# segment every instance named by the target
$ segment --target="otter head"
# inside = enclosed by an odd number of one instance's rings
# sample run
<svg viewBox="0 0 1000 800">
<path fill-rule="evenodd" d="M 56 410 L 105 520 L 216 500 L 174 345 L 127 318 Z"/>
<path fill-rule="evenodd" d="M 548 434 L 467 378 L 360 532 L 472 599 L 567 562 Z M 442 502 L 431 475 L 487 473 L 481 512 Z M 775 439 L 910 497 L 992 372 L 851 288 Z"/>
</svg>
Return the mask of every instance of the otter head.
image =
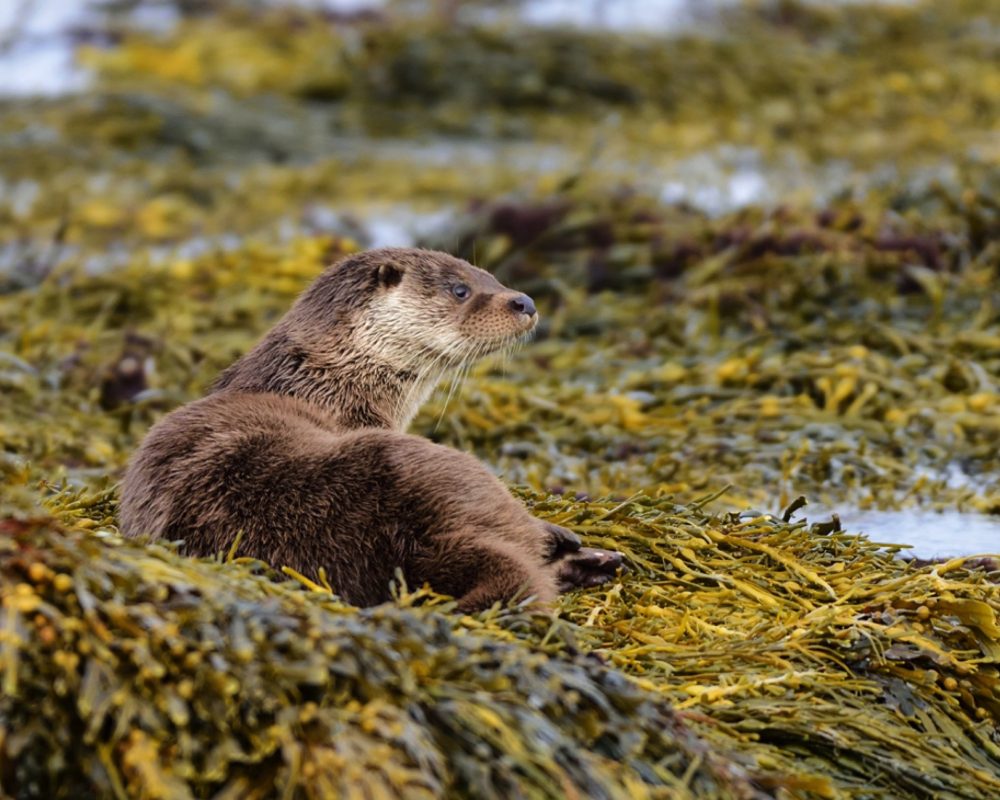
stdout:
<svg viewBox="0 0 1000 800">
<path fill-rule="evenodd" d="M 529 296 L 505 287 L 490 274 L 446 253 L 413 249 L 387 248 L 364 252 L 337 263 L 319 278 L 302 300 L 337 301 L 341 308 L 330 320 L 341 334 L 346 322 L 352 345 L 363 351 L 372 362 L 419 373 L 434 369 L 441 371 L 460 366 L 510 346 L 534 329 L 538 319 L 534 303 Z M 341 305 L 350 299 L 350 311 Z"/>
<path fill-rule="evenodd" d="M 384 248 L 353 255 L 328 268 L 299 299 L 291 311 L 253 352 L 224 373 L 215 388 L 262 388 L 272 392 L 288 393 L 323 404 L 336 413 L 342 424 L 404 428 L 444 374 L 511 346 L 534 329 L 538 319 L 534 303 L 528 296 L 505 287 L 486 272 L 445 253 L 414 249 Z"/>
</svg>

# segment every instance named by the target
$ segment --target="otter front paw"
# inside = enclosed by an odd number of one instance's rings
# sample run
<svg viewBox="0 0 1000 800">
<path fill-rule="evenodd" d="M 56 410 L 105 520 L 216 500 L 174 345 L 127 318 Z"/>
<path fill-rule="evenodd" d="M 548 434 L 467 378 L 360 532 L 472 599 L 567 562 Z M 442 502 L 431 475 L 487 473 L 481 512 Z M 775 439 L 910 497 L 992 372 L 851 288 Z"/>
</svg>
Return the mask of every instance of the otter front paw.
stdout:
<svg viewBox="0 0 1000 800">
<path fill-rule="evenodd" d="M 597 586 L 613 578 L 619 568 L 623 566 L 623 556 L 620 552 L 586 548 L 582 548 L 575 553 L 565 558 L 559 565 L 557 576 L 559 591 L 564 592 L 577 588 L 584 588 Z"/>
<path fill-rule="evenodd" d="M 572 531 L 555 524 L 546 522 L 542 524 L 549 535 L 548 543 L 547 562 L 551 563 L 580 550 L 582 546 L 582 542 L 579 536 Z"/>
</svg>

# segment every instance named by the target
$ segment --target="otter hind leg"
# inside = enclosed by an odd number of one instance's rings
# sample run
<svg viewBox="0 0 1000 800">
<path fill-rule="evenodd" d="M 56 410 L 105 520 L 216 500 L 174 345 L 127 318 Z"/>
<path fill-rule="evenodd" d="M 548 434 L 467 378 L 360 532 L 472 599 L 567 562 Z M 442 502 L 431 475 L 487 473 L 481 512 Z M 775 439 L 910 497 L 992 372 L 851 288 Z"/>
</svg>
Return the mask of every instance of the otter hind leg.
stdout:
<svg viewBox="0 0 1000 800">
<path fill-rule="evenodd" d="M 597 586 L 614 578 L 619 568 L 624 567 L 622 554 L 618 552 L 591 548 L 582 548 L 555 564 L 558 587 L 561 593 L 577 588 L 585 588 Z"/>
<path fill-rule="evenodd" d="M 552 601 L 558 593 L 555 581 L 549 570 L 534 567 L 517 553 L 491 543 L 485 543 L 471 539 L 450 540 L 419 558 L 415 577 L 421 582 L 427 582 L 436 591 L 457 597 L 459 611 L 471 613 L 489 608 L 493 604 L 533 598 L 535 602 L 544 603 Z"/>
<path fill-rule="evenodd" d="M 513 601 L 533 598 L 535 602 L 544 603 L 554 599 L 555 592 L 539 584 L 526 570 L 506 570 L 501 574 L 486 576 L 467 593 L 458 598 L 458 609 L 464 613 L 472 613 L 489 608 L 498 602 L 502 604 Z"/>
</svg>

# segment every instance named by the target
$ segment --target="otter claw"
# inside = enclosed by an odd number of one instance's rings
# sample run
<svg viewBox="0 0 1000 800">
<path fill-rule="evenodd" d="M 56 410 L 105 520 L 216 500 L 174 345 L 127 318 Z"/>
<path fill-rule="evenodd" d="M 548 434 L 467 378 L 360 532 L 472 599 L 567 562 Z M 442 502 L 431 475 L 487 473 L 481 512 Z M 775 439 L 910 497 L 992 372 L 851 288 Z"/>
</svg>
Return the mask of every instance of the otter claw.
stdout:
<svg viewBox="0 0 1000 800">
<path fill-rule="evenodd" d="M 582 546 L 582 541 L 578 535 L 567 529 L 552 523 L 543 523 L 545 529 L 549 536 L 548 543 L 549 547 L 548 558 L 549 563 L 558 560 L 571 553 L 578 552 Z"/>
<path fill-rule="evenodd" d="M 622 554 L 618 552 L 588 548 L 582 548 L 576 553 L 565 558 L 560 567 L 558 574 L 559 589 L 564 592 L 576 588 L 587 588 L 597 586 L 613 578 L 619 568 L 624 566 Z"/>
</svg>

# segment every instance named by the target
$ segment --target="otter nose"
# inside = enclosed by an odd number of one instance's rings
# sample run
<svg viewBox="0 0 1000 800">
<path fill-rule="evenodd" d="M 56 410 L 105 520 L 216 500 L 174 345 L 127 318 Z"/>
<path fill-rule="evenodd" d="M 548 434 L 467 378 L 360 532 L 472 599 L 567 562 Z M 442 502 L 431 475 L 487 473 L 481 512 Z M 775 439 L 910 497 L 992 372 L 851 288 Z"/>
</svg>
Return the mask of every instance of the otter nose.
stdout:
<svg viewBox="0 0 1000 800">
<path fill-rule="evenodd" d="M 524 294 L 520 294 L 509 300 L 509 307 L 516 313 L 525 314 L 533 317 L 536 313 L 536 308 L 532 299 L 528 296 Z"/>
</svg>

